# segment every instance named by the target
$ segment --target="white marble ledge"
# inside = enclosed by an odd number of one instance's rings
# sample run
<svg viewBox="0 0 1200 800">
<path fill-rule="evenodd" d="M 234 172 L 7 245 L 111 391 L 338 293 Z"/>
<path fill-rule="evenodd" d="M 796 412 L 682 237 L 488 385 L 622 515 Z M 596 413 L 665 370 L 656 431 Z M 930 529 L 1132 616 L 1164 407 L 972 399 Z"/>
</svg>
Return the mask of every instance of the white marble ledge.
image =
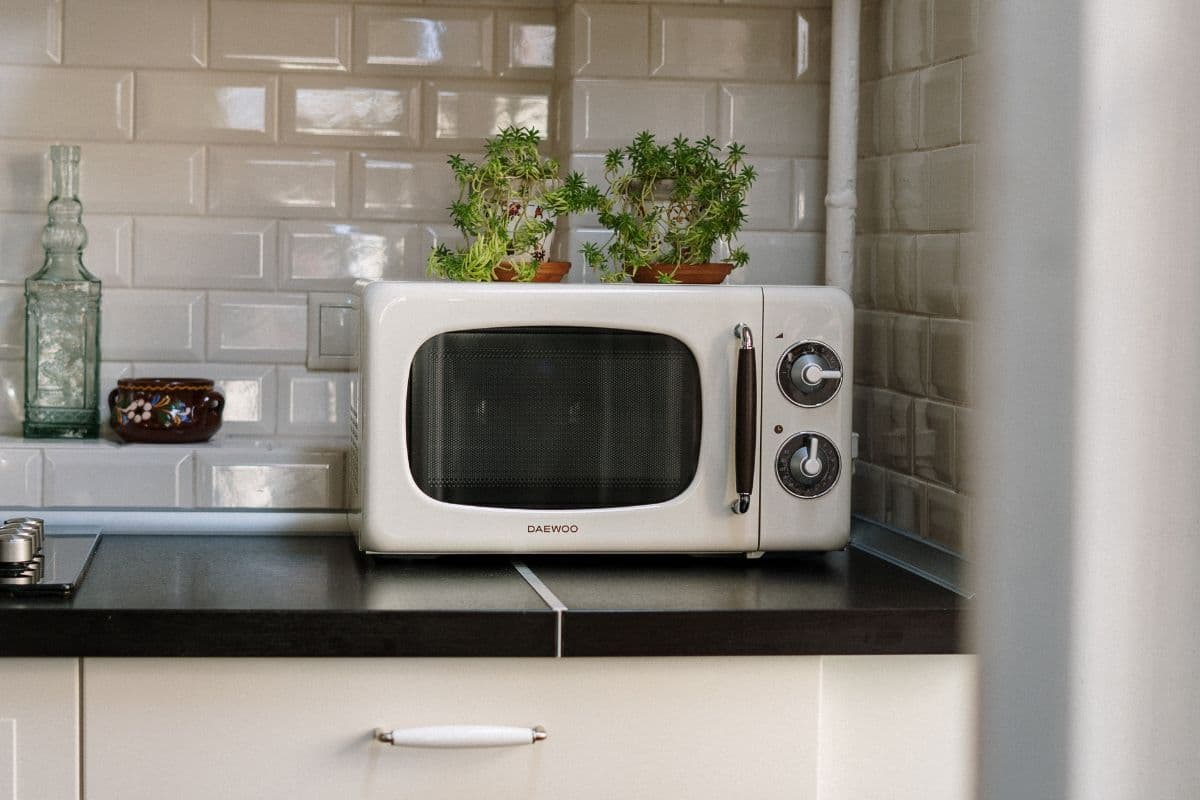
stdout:
<svg viewBox="0 0 1200 800">
<path fill-rule="evenodd" d="M 219 436 L 209 443 L 170 445 L 125 444 L 109 439 L 63 441 L 0 437 L 0 507 L 201 509 L 338 510 L 344 508 L 346 439 L 325 438 L 244 438 Z"/>
</svg>

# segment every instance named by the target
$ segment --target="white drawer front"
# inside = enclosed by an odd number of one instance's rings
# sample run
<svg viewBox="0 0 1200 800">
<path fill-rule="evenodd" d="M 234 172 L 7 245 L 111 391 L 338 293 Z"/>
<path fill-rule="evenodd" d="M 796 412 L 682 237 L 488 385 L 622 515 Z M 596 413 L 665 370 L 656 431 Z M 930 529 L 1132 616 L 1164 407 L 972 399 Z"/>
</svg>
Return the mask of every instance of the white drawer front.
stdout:
<svg viewBox="0 0 1200 800">
<path fill-rule="evenodd" d="M 0 798 L 7 800 L 73 800 L 79 796 L 78 751 L 79 733 L 78 660 L 68 658 L 1 658 L 0 663 Z"/>
<path fill-rule="evenodd" d="M 604 659 L 398 659 L 84 659 L 85 795 L 88 800 L 155 798 L 357 798 L 486 799 L 697 798 L 744 797 L 804 800 L 816 797 L 820 658 L 752 658 Z M 417 749 L 393 747 L 374 741 L 373 730 L 454 724 L 544 726 L 549 738 L 533 745 L 479 749 Z"/>
</svg>

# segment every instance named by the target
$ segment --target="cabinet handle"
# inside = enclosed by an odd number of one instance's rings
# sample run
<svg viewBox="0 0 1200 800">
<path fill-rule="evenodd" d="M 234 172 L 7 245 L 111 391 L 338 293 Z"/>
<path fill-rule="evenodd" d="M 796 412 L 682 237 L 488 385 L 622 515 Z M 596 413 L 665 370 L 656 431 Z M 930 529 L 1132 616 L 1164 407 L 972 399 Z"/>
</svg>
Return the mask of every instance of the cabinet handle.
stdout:
<svg viewBox="0 0 1200 800">
<path fill-rule="evenodd" d="M 476 748 L 530 745 L 547 738 L 547 733 L 541 725 L 532 728 L 524 727 L 480 725 L 445 725 L 388 730 L 380 728 L 375 731 L 376 740 L 394 746 L 428 748 Z"/>
</svg>

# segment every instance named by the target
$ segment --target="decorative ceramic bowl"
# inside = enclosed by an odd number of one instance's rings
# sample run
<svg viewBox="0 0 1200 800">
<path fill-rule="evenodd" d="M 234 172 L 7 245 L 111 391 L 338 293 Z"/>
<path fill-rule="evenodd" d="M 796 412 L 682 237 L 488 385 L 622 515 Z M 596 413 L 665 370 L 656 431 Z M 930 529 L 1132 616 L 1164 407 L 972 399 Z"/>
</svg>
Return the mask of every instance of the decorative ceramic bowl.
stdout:
<svg viewBox="0 0 1200 800">
<path fill-rule="evenodd" d="M 117 435 L 128 442 L 157 443 L 190 443 L 206 441 L 216 433 L 220 426 L 224 399 L 211 380 L 194 378 L 132 378 L 118 380 L 118 387 L 109 393 L 108 402 L 111 414 L 110 424 Z"/>
</svg>

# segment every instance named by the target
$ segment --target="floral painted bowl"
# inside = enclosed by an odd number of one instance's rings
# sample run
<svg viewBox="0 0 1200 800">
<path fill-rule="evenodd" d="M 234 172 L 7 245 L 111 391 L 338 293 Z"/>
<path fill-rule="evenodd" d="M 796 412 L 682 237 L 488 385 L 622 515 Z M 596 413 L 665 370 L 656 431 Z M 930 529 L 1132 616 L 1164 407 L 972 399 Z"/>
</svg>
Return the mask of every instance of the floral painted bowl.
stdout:
<svg viewBox="0 0 1200 800">
<path fill-rule="evenodd" d="M 128 442 L 155 443 L 190 443 L 206 441 L 220 429 L 224 399 L 211 380 L 190 378 L 131 378 L 118 380 L 117 388 L 110 392 L 108 402 L 111 414 L 110 424 L 119 437 Z"/>
</svg>

